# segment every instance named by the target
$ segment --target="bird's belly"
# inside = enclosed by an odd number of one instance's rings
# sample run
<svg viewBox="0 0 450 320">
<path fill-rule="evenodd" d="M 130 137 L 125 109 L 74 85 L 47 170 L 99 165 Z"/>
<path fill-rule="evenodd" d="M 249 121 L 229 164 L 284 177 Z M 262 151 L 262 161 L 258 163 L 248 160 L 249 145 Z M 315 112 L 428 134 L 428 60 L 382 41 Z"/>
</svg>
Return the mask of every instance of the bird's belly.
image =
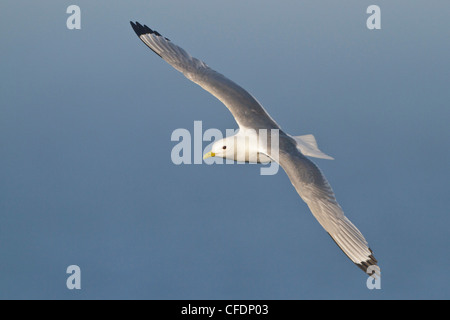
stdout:
<svg viewBox="0 0 450 320">
<path fill-rule="evenodd" d="M 264 154 L 257 152 L 248 152 L 248 151 L 240 155 L 239 153 L 235 155 L 232 159 L 238 162 L 253 163 L 262 163 L 264 164 L 269 163 L 272 161 L 269 157 Z"/>
</svg>

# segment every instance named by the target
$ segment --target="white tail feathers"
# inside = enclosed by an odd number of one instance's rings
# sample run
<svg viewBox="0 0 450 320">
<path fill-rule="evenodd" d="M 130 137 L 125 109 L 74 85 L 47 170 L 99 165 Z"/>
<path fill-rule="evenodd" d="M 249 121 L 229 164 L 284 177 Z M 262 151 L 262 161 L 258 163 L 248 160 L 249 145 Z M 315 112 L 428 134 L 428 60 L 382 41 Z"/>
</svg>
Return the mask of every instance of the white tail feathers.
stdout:
<svg viewBox="0 0 450 320">
<path fill-rule="evenodd" d="M 296 136 L 292 137 L 296 140 L 297 144 L 297 147 L 301 152 L 303 154 L 306 156 L 324 159 L 333 160 L 334 160 L 334 158 L 330 156 L 326 155 L 326 154 L 319 150 L 315 137 L 311 134 L 307 134 L 309 135 Z"/>
</svg>

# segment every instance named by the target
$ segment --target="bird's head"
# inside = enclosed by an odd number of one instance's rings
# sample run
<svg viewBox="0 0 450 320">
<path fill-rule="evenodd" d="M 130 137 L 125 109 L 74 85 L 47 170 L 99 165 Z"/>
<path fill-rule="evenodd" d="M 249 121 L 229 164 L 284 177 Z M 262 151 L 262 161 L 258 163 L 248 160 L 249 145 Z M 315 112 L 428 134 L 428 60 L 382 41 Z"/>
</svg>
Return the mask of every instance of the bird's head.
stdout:
<svg viewBox="0 0 450 320">
<path fill-rule="evenodd" d="M 227 159 L 235 160 L 236 150 L 236 140 L 235 136 L 231 136 L 217 141 L 213 143 L 212 147 L 210 152 L 206 153 L 202 159 L 206 159 L 212 157 L 226 158 Z"/>
</svg>

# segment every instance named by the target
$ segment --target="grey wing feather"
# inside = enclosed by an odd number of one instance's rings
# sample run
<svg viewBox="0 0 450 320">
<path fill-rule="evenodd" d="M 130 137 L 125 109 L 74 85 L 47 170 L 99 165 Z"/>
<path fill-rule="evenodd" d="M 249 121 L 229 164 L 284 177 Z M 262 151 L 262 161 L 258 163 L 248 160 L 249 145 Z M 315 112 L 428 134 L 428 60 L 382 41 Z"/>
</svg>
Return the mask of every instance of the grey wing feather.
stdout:
<svg viewBox="0 0 450 320">
<path fill-rule="evenodd" d="M 144 25 L 137 23 L 130 22 L 134 30 L 141 40 L 153 51 L 177 70 L 181 72 L 190 80 L 197 84 L 220 100 L 229 109 L 240 127 L 255 129 L 277 129 L 280 127 L 276 123 L 267 113 L 258 101 L 249 93 L 241 87 L 221 74 L 208 67 L 205 63 L 193 57 L 184 50 L 157 32 Z"/>
<path fill-rule="evenodd" d="M 279 160 L 280 166 L 284 169 L 296 190 L 301 197 L 307 204 L 314 216 L 345 254 L 366 273 L 368 267 L 377 263 L 367 242 L 362 234 L 344 214 L 342 209 L 336 200 L 333 190 L 319 168 L 294 147 L 281 141 Z"/>
</svg>

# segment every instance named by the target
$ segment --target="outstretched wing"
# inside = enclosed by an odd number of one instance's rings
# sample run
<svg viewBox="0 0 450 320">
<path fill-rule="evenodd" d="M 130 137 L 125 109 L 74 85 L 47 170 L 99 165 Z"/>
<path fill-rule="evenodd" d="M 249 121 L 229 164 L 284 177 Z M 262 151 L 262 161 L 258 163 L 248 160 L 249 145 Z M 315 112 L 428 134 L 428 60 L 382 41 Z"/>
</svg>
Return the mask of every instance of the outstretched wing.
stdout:
<svg viewBox="0 0 450 320">
<path fill-rule="evenodd" d="M 357 265 L 364 271 L 367 272 L 367 268 L 372 265 L 377 265 L 377 261 L 374 257 L 372 251 L 368 246 L 367 242 L 361 233 L 344 214 L 342 209 L 336 200 L 335 196 L 330 185 L 317 166 L 294 147 L 286 147 L 282 142 L 280 146 L 279 157 L 279 164 L 284 169 L 296 190 L 301 197 L 307 204 L 314 216 L 345 254 Z"/>
<path fill-rule="evenodd" d="M 137 23 L 130 22 L 134 30 L 141 40 L 153 51 L 173 67 L 184 74 L 187 78 L 197 84 L 220 100 L 231 112 L 239 126 L 248 129 L 278 129 L 279 127 L 276 123 L 267 113 L 258 101 L 254 97 L 241 87 L 221 74 L 213 70 L 203 62 L 193 57 L 184 50 L 157 32 L 144 25 Z"/>
</svg>

